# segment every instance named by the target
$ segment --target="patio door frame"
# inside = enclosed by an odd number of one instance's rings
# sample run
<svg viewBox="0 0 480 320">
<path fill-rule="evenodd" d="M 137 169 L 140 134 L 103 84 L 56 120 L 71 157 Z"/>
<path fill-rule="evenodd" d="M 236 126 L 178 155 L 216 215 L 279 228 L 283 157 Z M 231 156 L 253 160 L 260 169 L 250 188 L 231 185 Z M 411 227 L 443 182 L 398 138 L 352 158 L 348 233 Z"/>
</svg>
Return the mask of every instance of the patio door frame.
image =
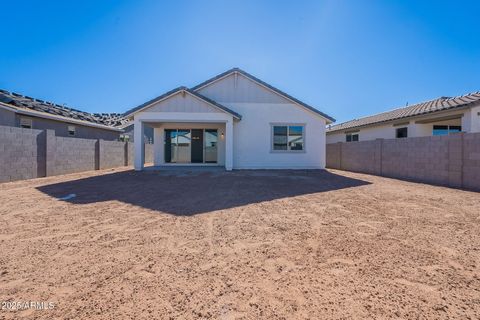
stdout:
<svg viewBox="0 0 480 320">
<path fill-rule="evenodd" d="M 219 130 L 218 128 L 184 128 L 180 129 L 163 129 L 164 133 L 164 139 L 163 143 L 164 153 L 164 158 L 163 160 L 166 165 L 194 165 L 192 166 L 199 165 L 218 165 L 219 161 L 218 156 L 219 158 L 218 145 L 219 138 L 218 134 Z M 173 152 L 171 151 L 167 153 L 166 150 L 167 143 L 166 142 L 167 138 L 170 139 L 165 132 L 169 131 L 176 131 L 177 133 L 175 137 L 178 144 L 178 131 L 189 131 L 190 135 L 190 141 L 189 145 L 190 153 L 190 162 L 172 162 L 171 160 Z M 202 162 L 192 162 L 192 130 L 202 130 Z M 215 148 L 216 150 L 216 157 L 215 162 L 210 161 L 206 162 L 206 142 L 207 144 L 206 135 L 206 130 L 215 131 L 217 139 Z M 167 162 L 166 159 L 167 154 L 170 154 L 170 162 Z M 169 148 L 172 148 L 171 144 Z"/>
</svg>

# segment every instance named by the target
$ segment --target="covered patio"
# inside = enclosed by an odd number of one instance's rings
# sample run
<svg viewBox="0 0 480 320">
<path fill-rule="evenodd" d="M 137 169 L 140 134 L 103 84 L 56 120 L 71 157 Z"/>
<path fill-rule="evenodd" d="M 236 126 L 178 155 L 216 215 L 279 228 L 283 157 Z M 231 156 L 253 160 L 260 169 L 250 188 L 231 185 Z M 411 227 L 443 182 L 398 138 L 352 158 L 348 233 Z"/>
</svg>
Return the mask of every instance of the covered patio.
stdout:
<svg viewBox="0 0 480 320">
<path fill-rule="evenodd" d="M 130 116 L 134 121 L 134 169 L 139 171 L 144 169 L 145 159 L 144 131 L 146 126 L 152 127 L 154 131 L 154 166 L 160 168 L 179 166 L 210 166 L 223 167 L 227 170 L 233 170 L 233 127 L 234 121 L 239 121 L 242 117 L 235 112 L 185 87 L 180 87 L 143 104 L 130 112 Z"/>
<path fill-rule="evenodd" d="M 135 153 L 135 160 L 134 164 L 135 170 L 143 170 L 145 162 L 145 153 L 143 139 L 143 130 L 146 125 L 154 128 L 154 152 L 153 163 L 155 168 L 160 169 L 164 169 L 170 167 L 200 166 L 205 167 L 223 167 L 227 170 L 232 170 L 233 164 L 233 120 L 230 116 L 231 119 L 224 119 L 186 120 L 165 119 L 151 120 L 152 119 L 145 120 L 135 119 L 135 135 L 134 139 Z"/>
</svg>

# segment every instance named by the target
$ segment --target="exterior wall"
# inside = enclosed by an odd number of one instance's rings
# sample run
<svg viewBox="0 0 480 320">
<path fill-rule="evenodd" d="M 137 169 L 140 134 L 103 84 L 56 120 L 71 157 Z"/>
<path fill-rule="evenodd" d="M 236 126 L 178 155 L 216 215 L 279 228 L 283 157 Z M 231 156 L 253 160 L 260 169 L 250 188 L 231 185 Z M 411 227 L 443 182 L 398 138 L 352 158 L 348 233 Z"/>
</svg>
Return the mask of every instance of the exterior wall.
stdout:
<svg viewBox="0 0 480 320">
<path fill-rule="evenodd" d="M 480 105 L 474 107 L 472 107 L 467 114 L 466 112 L 465 115 L 462 119 L 462 126 L 466 132 L 480 132 Z"/>
<path fill-rule="evenodd" d="M 242 115 L 242 120 L 234 123 L 234 138 L 233 142 L 234 152 L 233 167 L 239 169 L 276 168 L 305 169 L 325 169 L 325 131 L 326 121 L 322 118 L 293 104 L 283 104 L 231 103 L 226 105 Z M 272 152 L 272 124 L 299 124 L 304 125 L 304 152 Z"/>
<path fill-rule="evenodd" d="M 49 153 L 53 155 L 53 159 L 47 158 L 51 163 L 47 163 L 47 166 L 49 175 L 58 175 L 78 172 L 95 170 L 97 167 L 96 151 L 97 145 L 97 141 L 95 140 L 74 138 L 58 137 L 54 137 L 53 146 Z M 47 139 L 47 145 L 49 142 Z"/>
<path fill-rule="evenodd" d="M 144 125 L 144 141 L 151 143 L 154 143 L 154 128 L 148 125 Z M 130 142 L 134 142 L 134 125 L 132 122 L 132 124 L 124 128 L 124 132 L 122 134 L 129 137 L 128 140 Z"/>
<path fill-rule="evenodd" d="M 105 169 L 119 167 L 128 165 L 128 149 L 127 144 L 117 141 L 111 141 L 99 140 L 99 169 Z"/>
<path fill-rule="evenodd" d="M 55 136 L 55 131 L 49 130 L 25 129 L 7 126 L 0 126 L 0 182 L 5 182 L 78 172 L 92 170 L 116 167 L 133 164 L 133 144 L 121 142 L 95 139 L 84 139 L 60 137 Z M 145 157 L 148 163 L 153 161 L 153 144 L 145 146 Z"/>
<path fill-rule="evenodd" d="M 188 93 L 182 93 L 180 92 L 168 98 L 156 103 L 146 109 L 149 112 L 175 112 L 198 113 L 217 113 L 220 111 L 215 107 L 214 107 L 194 96 Z"/>
<path fill-rule="evenodd" d="M 326 120 L 310 111 L 294 104 L 289 100 L 256 83 L 240 74 L 232 74 L 226 77 L 198 90 L 199 93 L 228 107 L 242 115 L 242 120 L 234 122 L 233 133 L 233 167 L 238 169 L 277 168 L 325 168 L 325 132 Z M 271 126 L 276 123 L 293 124 L 301 124 L 305 126 L 305 139 L 304 144 L 305 152 L 292 153 L 286 152 L 272 152 L 272 137 Z"/>
<path fill-rule="evenodd" d="M 51 130 L 55 131 L 55 135 L 57 136 L 74 138 L 93 139 L 114 140 L 118 140 L 120 132 L 87 126 L 76 124 L 35 117 L 28 116 L 24 115 L 16 114 L 15 117 L 15 126 L 20 128 L 20 118 L 27 118 L 32 119 L 32 128 L 40 130 Z M 69 124 L 75 126 L 76 130 L 74 137 L 68 135 L 68 128 Z"/>
<path fill-rule="evenodd" d="M 38 130 L 25 129 L 12 127 L 0 126 L 0 182 L 28 179 L 34 178 L 45 175 L 45 132 Z"/>
<path fill-rule="evenodd" d="M 462 187 L 480 190 L 480 133 L 460 133 L 446 136 L 421 137 L 398 139 L 379 139 L 371 141 L 344 143 L 327 144 L 327 167 L 336 169 L 373 174 L 455 187 Z"/>
<path fill-rule="evenodd" d="M 290 103 L 289 101 L 279 95 L 264 87 L 259 85 L 248 78 L 240 74 L 230 74 L 230 75 L 201 89 L 196 91 L 205 96 L 226 106 L 230 103 L 261 103 L 284 104 Z"/>
<path fill-rule="evenodd" d="M 15 114 L 14 112 L 0 107 L 0 126 L 15 126 Z"/>
<path fill-rule="evenodd" d="M 365 141 L 379 139 L 394 139 L 396 134 L 396 128 L 406 127 L 403 125 L 394 126 L 393 123 L 404 122 L 408 122 L 408 133 L 409 137 L 425 137 L 432 136 L 433 125 L 449 125 L 462 126 L 462 131 L 470 133 L 480 132 L 480 104 L 466 109 L 450 111 L 440 113 L 436 113 L 426 116 L 417 117 L 405 120 L 406 121 L 398 120 L 387 124 L 383 124 L 355 129 L 329 133 L 327 133 L 327 144 L 347 141 L 345 131 L 353 131 L 357 130 L 359 135 L 359 141 Z M 419 121 L 445 117 L 449 116 L 457 116 L 459 118 L 445 121 L 438 121 L 430 123 L 416 123 Z"/>
</svg>

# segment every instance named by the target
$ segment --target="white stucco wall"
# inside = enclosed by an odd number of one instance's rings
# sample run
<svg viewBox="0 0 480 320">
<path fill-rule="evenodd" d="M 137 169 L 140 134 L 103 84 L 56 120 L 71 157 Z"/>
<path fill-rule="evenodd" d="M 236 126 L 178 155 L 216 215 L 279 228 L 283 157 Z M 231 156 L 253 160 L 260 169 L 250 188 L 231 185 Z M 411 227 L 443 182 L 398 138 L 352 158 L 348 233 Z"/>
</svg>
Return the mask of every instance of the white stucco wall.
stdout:
<svg viewBox="0 0 480 320">
<path fill-rule="evenodd" d="M 233 167 L 238 169 L 277 168 L 290 168 L 294 169 L 307 168 L 325 168 L 325 120 L 308 111 L 291 104 L 271 104 L 237 103 L 229 106 L 242 115 L 242 120 L 234 123 L 233 147 L 234 151 Z M 304 152 L 278 152 L 272 151 L 272 124 L 293 124 L 304 125 Z"/>
<path fill-rule="evenodd" d="M 326 120 L 317 114 L 304 108 L 260 85 L 241 74 L 231 75 L 204 88 L 198 89 L 199 93 L 218 102 L 242 115 L 242 121 L 234 121 L 233 150 L 233 168 L 242 169 L 257 169 L 266 168 L 270 169 L 283 168 L 301 169 L 314 168 L 325 168 L 325 132 Z M 272 124 L 281 124 L 304 125 L 304 152 L 278 152 L 272 151 Z"/>
</svg>

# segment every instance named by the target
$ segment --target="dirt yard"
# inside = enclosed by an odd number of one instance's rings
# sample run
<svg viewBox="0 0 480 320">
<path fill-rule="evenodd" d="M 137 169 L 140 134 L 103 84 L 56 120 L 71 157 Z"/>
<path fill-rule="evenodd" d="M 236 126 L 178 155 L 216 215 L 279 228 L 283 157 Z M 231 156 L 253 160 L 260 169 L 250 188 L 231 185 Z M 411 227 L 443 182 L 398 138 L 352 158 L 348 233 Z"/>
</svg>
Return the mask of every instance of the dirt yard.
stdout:
<svg viewBox="0 0 480 320">
<path fill-rule="evenodd" d="M 345 172 L 298 171 L 172 172 L 164 173 L 109 170 L 4 184 L 0 184 L 0 301 L 27 301 L 54 302 L 54 309 L 0 310 L 0 318 L 78 319 L 374 319 L 480 319 L 480 194 L 476 193 Z M 69 200 L 58 200 L 70 194 L 77 195 Z"/>
</svg>

